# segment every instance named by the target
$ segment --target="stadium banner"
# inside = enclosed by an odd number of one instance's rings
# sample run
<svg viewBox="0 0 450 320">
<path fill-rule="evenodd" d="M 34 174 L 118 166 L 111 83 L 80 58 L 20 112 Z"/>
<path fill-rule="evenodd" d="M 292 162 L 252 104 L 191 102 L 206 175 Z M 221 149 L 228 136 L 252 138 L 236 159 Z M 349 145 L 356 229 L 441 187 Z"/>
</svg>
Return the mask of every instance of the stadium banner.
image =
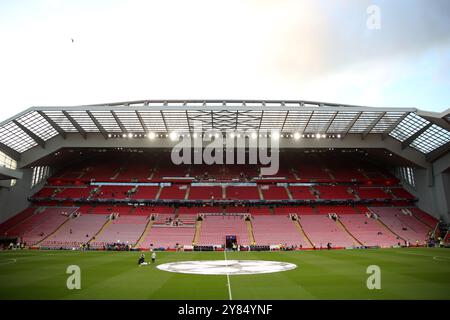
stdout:
<svg viewBox="0 0 450 320">
<path fill-rule="evenodd" d="M 190 184 L 192 185 L 190 186 L 206 186 L 204 187 L 213 186 L 252 186 L 256 187 L 257 185 L 256 183 L 248 182 L 194 182 Z"/>
<path fill-rule="evenodd" d="M 91 182 L 90 185 L 93 186 L 160 186 L 164 187 L 173 185 L 169 182 L 161 183 L 141 182 L 135 182 L 137 183 L 131 182 Z"/>
</svg>

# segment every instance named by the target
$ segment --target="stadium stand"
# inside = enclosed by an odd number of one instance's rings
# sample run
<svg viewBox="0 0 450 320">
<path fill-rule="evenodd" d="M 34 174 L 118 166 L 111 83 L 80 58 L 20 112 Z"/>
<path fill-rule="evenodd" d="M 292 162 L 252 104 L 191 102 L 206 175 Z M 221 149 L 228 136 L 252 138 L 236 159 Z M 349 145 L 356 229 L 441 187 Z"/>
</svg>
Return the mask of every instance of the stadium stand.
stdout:
<svg viewBox="0 0 450 320">
<path fill-rule="evenodd" d="M 20 237 L 29 244 L 49 248 L 72 248 L 88 241 L 92 248 L 100 249 L 111 243 L 122 242 L 142 249 L 157 248 L 174 249 L 176 245 L 191 246 L 197 236 L 197 245 L 224 245 L 226 235 L 236 235 L 240 245 L 248 246 L 253 244 L 265 246 L 282 245 L 305 249 L 325 247 L 329 242 L 333 248 L 357 246 L 371 246 L 390 247 L 407 242 L 414 244 L 418 241 L 422 245 L 439 221 L 415 206 L 416 198 L 404 189 L 392 175 L 367 163 L 357 161 L 353 167 L 342 160 L 331 162 L 321 155 L 304 158 L 305 163 L 298 165 L 293 157 L 287 156 L 279 173 L 270 179 L 263 180 L 258 177 L 258 167 L 253 165 L 229 166 L 187 166 L 175 167 L 168 165 L 166 156 L 160 155 L 150 159 L 137 156 L 119 155 L 115 163 L 101 156 L 86 159 L 82 163 L 65 168 L 48 179 L 47 184 L 30 198 L 34 205 L 0 225 L 0 234 Z M 204 222 L 197 223 L 198 215 L 204 216 Z M 291 220 L 288 215 L 298 216 L 298 222 Z M 243 214 L 251 218 L 249 224 L 244 220 Z M 80 216 L 68 218 L 75 211 Z M 108 223 L 107 217 L 115 217 Z M 330 215 L 336 215 L 335 221 Z"/>
<path fill-rule="evenodd" d="M 289 246 L 294 246 L 304 248 L 310 247 L 306 239 L 302 237 L 300 232 L 296 228 L 293 221 L 286 215 L 282 216 L 277 216 L 260 215 L 253 217 L 252 221 L 253 232 L 255 239 L 257 245 L 277 245 L 281 244 Z"/>
<path fill-rule="evenodd" d="M 235 235 L 237 238 L 238 244 L 243 245 L 250 245 L 250 241 L 248 237 L 248 232 L 243 216 L 215 216 L 207 215 L 202 223 L 202 225 L 198 245 L 223 245 L 225 241 L 226 235 Z"/>
</svg>

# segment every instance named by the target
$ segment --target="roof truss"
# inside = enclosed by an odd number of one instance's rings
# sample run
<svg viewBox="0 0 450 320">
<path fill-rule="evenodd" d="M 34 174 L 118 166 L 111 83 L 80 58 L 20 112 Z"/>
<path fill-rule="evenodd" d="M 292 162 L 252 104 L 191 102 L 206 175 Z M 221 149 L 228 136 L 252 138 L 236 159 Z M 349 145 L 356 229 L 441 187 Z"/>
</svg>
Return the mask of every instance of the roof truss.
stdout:
<svg viewBox="0 0 450 320">
<path fill-rule="evenodd" d="M 400 141 L 403 148 L 410 146 L 425 154 L 440 150 L 446 151 L 448 147 L 448 127 L 439 125 L 448 121 L 446 113 L 442 119 L 433 119 L 433 114 L 421 114 L 416 108 L 379 108 L 308 101 L 252 100 L 141 100 L 97 105 L 66 107 L 33 107 L 0 124 L 0 142 L 9 155 L 15 156 L 37 145 L 45 148 L 45 141 L 58 134 L 64 138 L 70 133 L 78 133 L 87 139 L 87 132 L 100 132 L 106 140 L 111 134 L 124 134 L 186 132 L 192 132 L 195 123 L 200 122 L 203 130 L 213 129 L 218 131 L 237 130 L 273 130 L 288 134 L 297 132 L 301 134 L 338 134 L 343 140 L 347 134 L 359 133 L 363 139 L 372 134 L 381 134 L 383 139 L 390 136 Z M 423 147 L 422 144 L 437 138 Z M 407 129 L 410 123 L 413 129 Z M 22 135 L 19 140 L 17 133 Z M 436 132 L 442 137 L 437 137 Z"/>
</svg>

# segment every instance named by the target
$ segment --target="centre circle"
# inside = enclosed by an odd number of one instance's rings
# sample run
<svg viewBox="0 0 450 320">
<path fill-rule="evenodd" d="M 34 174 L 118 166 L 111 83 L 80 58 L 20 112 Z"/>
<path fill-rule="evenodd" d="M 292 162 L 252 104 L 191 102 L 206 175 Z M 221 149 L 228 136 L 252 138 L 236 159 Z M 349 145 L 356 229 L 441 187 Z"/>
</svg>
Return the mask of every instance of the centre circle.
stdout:
<svg viewBox="0 0 450 320">
<path fill-rule="evenodd" d="M 259 274 L 281 272 L 291 270 L 297 268 L 297 265 L 290 263 L 274 261 L 256 260 L 202 260 L 198 261 L 185 261 L 175 262 L 158 265 L 157 268 L 164 271 L 177 273 L 190 274 L 215 275 L 242 275 Z"/>
</svg>

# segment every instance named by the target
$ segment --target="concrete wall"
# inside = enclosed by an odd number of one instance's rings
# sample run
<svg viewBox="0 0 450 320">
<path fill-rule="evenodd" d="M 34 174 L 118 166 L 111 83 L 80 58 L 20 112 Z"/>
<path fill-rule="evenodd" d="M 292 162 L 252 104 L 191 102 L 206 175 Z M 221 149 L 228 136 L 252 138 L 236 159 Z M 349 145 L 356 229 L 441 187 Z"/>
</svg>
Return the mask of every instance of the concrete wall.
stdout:
<svg viewBox="0 0 450 320">
<path fill-rule="evenodd" d="M 22 169 L 23 175 L 23 179 L 18 179 L 16 185 L 12 187 L 7 188 L 3 187 L 0 188 L 0 223 L 15 215 L 30 206 L 30 204 L 27 199 L 30 196 L 39 190 L 43 186 L 43 182 L 32 189 L 31 188 L 32 173 L 33 169 Z"/>
<path fill-rule="evenodd" d="M 447 154 L 434 162 L 429 169 L 415 169 L 416 189 L 407 188 L 408 190 L 419 198 L 418 206 L 425 211 L 440 219 L 444 220 L 446 222 L 450 222 L 450 174 L 444 171 L 450 167 L 450 154 Z"/>
</svg>

